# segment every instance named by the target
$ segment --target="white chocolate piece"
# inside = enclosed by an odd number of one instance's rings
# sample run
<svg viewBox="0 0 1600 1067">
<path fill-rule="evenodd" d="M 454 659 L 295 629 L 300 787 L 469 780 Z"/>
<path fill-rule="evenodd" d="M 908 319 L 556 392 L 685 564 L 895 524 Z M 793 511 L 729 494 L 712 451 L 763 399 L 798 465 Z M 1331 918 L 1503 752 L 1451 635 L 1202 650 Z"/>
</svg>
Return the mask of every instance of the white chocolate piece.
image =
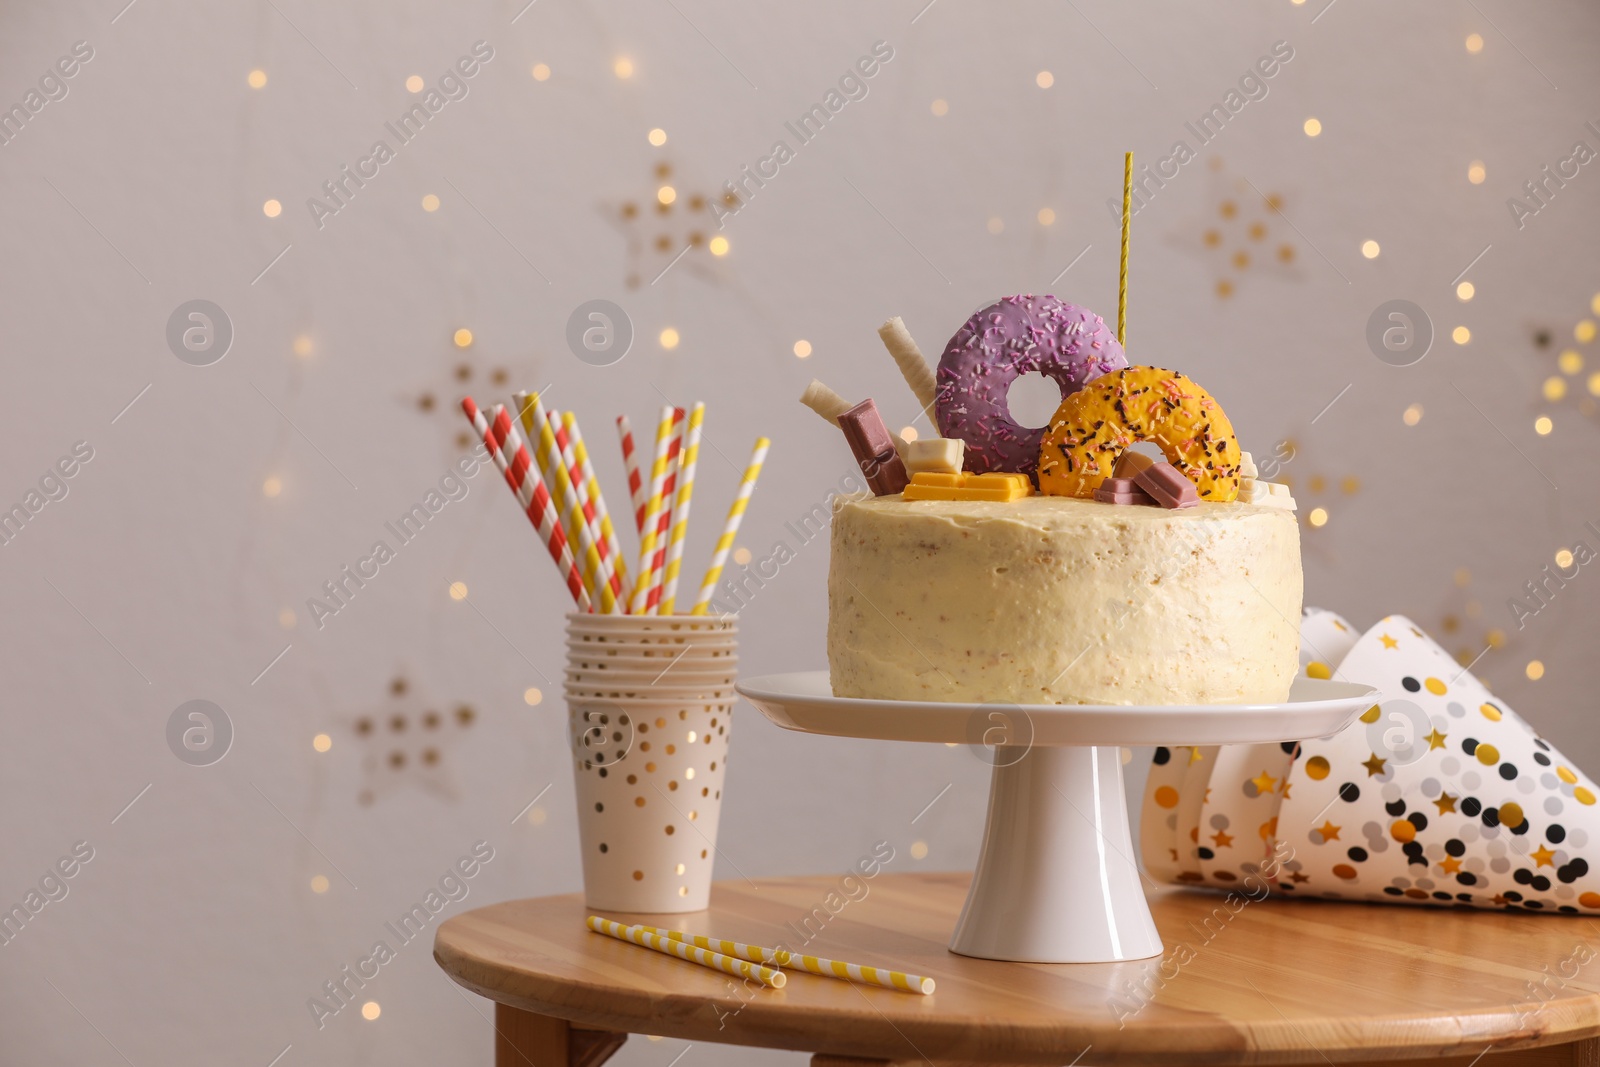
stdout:
<svg viewBox="0 0 1600 1067">
<path fill-rule="evenodd" d="M 931 413 L 936 399 L 937 389 L 934 373 L 899 316 L 885 322 L 879 329 L 879 335 L 894 360 L 922 410 Z"/>
<path fill-rule="evenodd" d="M 818 380 L 813 379 L 802 394 L 800 401 L 830 423 L 837 427 L 839 415 L 854 406 Z"/>
<path fill-rule="evenodd" d="M 1261 483 L 1266 487 L 1270 495 L 1287 497 L 1292 496 L 1288 486 L 1281 483 L 1266 482 L 1268 483 Z"/>
<path fill-rule="evenodd" d="M 904 466 L 909 474 L 929 472 L 958 473 L 963 469 L 965 441 L 960 439 L 938 438 L 926 438 L 901 443 L 899 449 Z"/>
<path fill-rule="evenodd" d="M 1242 452 L 1241 457 L 1239 474 L 1243 477 L 1253 479 L 1258 477 L 1259 473 L 1252 456 L 1250 452 Z"/>
</svg>

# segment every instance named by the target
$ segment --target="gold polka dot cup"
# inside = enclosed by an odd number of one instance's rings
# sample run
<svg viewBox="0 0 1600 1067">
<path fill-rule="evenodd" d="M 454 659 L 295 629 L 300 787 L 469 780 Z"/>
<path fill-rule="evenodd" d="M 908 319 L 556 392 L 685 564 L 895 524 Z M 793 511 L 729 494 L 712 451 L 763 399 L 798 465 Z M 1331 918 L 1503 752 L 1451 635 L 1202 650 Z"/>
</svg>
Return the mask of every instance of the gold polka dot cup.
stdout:
<svg viewBox="0 0 1600 1067">
<path fill-rule="evenodd" d="M 594 910 L 655 913 L 694 912 L 708 905 L 726 763 L 737 666 L 737 618 L 729 616 L 639 616 L 570 614 L 565 689 L 578 805 L 586 906 Z"/>
</svg>

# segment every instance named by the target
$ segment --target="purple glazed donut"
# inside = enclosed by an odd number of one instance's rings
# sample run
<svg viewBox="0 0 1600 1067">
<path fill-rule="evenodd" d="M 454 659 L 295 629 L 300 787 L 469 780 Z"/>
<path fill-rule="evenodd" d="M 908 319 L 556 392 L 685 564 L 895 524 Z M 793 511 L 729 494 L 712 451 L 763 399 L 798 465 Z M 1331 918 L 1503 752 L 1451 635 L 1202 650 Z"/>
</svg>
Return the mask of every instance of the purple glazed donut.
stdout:
<svg viewBox="0 0 1600 1067">
<path fill-rule="evenodd" d="M 1007 398 L 1010 385 L 1024 373 L 1039 372 L 1057 383 L 1064 398 L 1098 376 L 1128 366 L 1124 350 L 1100 316 L 1050 296 L 1023 294 L 1003 298 L 973 315 L 950 340 L 938 365 L 935 415 L 943 436 L 966 441 L 966 468 L 974 473 L 1015 472 L 1034 478 L 1045 428 L 1022 427 L 1010 415 Z"/>
</svg>

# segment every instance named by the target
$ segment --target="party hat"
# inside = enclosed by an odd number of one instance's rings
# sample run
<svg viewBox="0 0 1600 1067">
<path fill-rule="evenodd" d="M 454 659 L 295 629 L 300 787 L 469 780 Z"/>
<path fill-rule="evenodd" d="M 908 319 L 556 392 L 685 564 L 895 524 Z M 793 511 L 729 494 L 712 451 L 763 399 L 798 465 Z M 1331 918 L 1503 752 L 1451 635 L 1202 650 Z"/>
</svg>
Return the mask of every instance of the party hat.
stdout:
<svg viewBox="0 0 1600 1067">
<path fill-rule="evenodd" d="M 1308 611 L 1303 621 L 1302 670 L 1310 677 L 1331 677 L 1378 687 L 1380 701 L 1350 726 L 1331 737 L 1284 745 L 1224 746 L 1216 752 L 1204 786 L 1193 838 L 1198 874 L 1181 864 L 1182 844 L 1158 838 L 1144 844 L 1145 863 L 1153 878 L 1228 887 L 1264 867 L 1276 877 L 1276 891 L 1289 895 L 1590 914 L 1600 911 L 1600 879 L 1592 875 L 1584 851 L 1592 840 L 1600 845 L 1600 807 L 1595 784 L 1416 626 L 1403 616 L 1389 616 L 1357 639 L 1350 624 L 1330 612 Z M 1173 786 L 1172 763 L 1180 749 L 1159 750 L 1145 800 L 1147 827 L 1151 804 L 1181 809 L 1179 794 L 1158 794 L 1162 786 L 1188 792 L 1189 780 Z M 1168 863 L 1151 862 L 1157 846 L 1178 850 Z"/>
</svg>

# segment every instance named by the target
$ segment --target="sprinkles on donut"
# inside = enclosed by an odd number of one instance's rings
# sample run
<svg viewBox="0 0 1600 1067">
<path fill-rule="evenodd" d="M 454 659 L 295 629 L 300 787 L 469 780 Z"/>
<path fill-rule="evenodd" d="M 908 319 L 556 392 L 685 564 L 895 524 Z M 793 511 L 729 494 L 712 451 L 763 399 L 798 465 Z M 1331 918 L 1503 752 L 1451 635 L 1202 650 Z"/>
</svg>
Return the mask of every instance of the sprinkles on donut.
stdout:
<svg viewBox="0 0 1600 1067">
<path fill-rule="evenodd" d="M 1010 386 L 1021 375 L 1037 371 L 1056 382 L 1065 400 L 1095 378 L 1128 365 L 1121 344 L 1100 316 L 1048 295 L 1021 294 L 1005 297 L 970 317 L 948 343 L 938 366 L 935 416 L 942 435 L 966 441 L 966 468 L 973 473 L 1013 472 L 1035 477 L 1045 428 L 1022 427 L 1011 417 L 1007 400 Z"/>
<path fill-rule="evenodd" d="M 1168 461 L 1194 483 L 1201 501 L 1232 502 L 1239 496 L 1241 452 L 1230 420 L 1206 390 L 1179 372 L 1141 365 L 1103 375 L 1086 388 L 1065 398 L 1043 434 L 1038 469 L 1041 492 L 1054 495 L 1092 497 L 1125 450 L 1136 441 L 1157 443 Z"/>
</svg>

